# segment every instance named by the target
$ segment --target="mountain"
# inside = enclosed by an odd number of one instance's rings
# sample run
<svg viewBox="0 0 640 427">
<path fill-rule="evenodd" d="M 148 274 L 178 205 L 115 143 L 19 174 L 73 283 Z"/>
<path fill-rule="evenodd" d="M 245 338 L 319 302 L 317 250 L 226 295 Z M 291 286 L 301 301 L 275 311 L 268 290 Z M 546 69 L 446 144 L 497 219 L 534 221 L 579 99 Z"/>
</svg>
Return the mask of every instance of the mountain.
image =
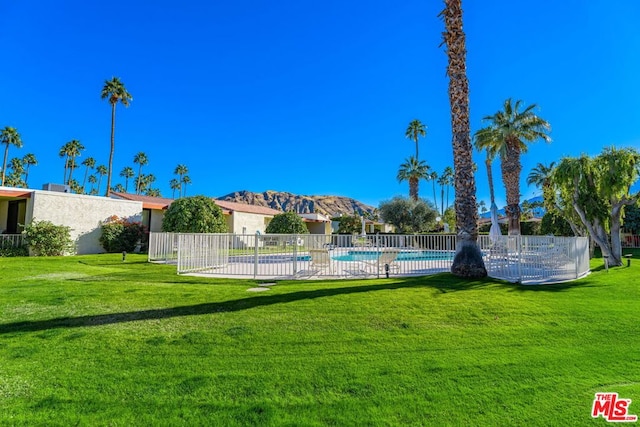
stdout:
<svg viewBox="0 0 640 427">
<path fill-rule="evenodd" d="M 534 218 L 542 218 L 547 211 L 542 207 L 537 207 L 532 210 Z M 526 200 L 529 204 L 538 203 L 542 203 L 544 200 L 542 196 L 536 196 Z M 500 208 L 497 212 L 500 217 L 505 216 L 505 208 Z M 490 218 L 490 211 L 486 212 L 482 213 L 480 215 L 481 218 Z M 486 206 L 488 210 L 491 206 Z M 522 208 L 522 202 L 521 205 Z"/>
<path fill-rule="evenodd" d="M 312 196 L 298 195 L 287 192 L 267 191 L 261 193 L 257 193 L 244 190 L 228 194 L 217 198 L 221 200 L 229 201 L 267 207 L 278 210 L 285 211 L 294 211 L 298 213 L 318 213 L 333 217 L 344 215 L 362 214 L 364 212 L 372 213 L 375 208 L 348 197 L 334 196 Z"/>
</svg>

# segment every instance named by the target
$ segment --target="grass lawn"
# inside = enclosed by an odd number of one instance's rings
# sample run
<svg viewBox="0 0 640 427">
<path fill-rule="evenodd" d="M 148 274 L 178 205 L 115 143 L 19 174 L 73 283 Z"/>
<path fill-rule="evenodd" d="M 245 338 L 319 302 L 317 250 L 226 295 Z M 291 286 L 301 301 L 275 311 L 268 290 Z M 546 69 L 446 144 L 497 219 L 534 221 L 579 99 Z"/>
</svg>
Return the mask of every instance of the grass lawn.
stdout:
<svg viewBox="0 0 640 427">
<path fill-rule="evenodd" d="M 176 276 L 174 266 L 148 264 L 143 256 L 128 255 L 125 264 L 117 254 L 58 258 L 0 258 L 0 425 L 202 425 L 237 426 L 410 425 L 606 425 L 606 421 L 590 417 L 595 392 L 610 391 L 633 400 L 629 413 L 640 415 L 640 259 L 629 267 L 601 270 L 602 260 L 593 260 L 594 272 L 587 278 L 564 285 L 523 286 L 490 280 L 462 281 L 447 273 L 423 278 L 280 282 L 265 293 L 246 292 L 256 282 Z"/>
</svg>

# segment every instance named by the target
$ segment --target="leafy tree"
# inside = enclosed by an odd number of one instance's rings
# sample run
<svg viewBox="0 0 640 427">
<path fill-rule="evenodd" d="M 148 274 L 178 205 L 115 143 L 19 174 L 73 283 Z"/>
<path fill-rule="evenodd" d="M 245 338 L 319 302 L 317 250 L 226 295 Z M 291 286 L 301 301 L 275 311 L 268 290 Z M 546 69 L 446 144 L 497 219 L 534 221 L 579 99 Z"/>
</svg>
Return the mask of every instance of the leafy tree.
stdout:
<svg viewBox="0 0 640 427">
<path fill-rule="evenodd" d="M 117 216 L 112 216 L 105 221 L 101 226 L 102 233 L 99 240 L 105 251 L 110 253 L 126 251 L 133 252 L 138 244 L 145 238 L 146 229 L 139 221 L 135 221 L 125 218 L 121 218 Z"/>
<path fill-rule="evenodd" d="M 89 171 L 95 167 L 96 161 L 93 157 L 88 157 L 84 160 L 83 160 L 81 164 L 85 166 L 85 172 L 82 187 L 82 193 L 85 193 L 86 184 L 89 172 Z"/>
<path fill-rule="evenodd" d="M 418 141 L 420 136 L 426 137 L 426 125 L 422 124 L 420 120 L 416 119 L 409 123 L 408 127 L 405 132 L 405 137 L 415 142 L 416 147 L 416 151 L 415 160 L 419 159 Z"/>
<path fill-rule="evenodd" d="M 291 211 L 275 215 L 269 223 L 265 231 L 270 234 L 308 234 L 309 232 L 302 218 L 295 212 Z"/>
<path fill-rule="evenodd" d="M 401 165 L 397 175 L 397 180 L 400 182 L 405 181 L 409 181 L 409 195 L 414 200 L 418 200 L 419 182 L 420 179 L 427 179 L 429 175 L 429 166 L 423 161 L 418 161 L 416 157 L 411 156 Z"/>
<path fill-rule="evenodd" d="M 487 273 L 477 241 L 478 232 L 477 228 L 476 189 L 470 137 L 469 110 L 469 87 L 466 72 L 466 44 L 463 26 L 461 0 L 445 0 L 445 8 L 440 14 L 445 24 L 445 30 L 443 36 L 448 59 L 447 72 L 449 83 L 448 87 L 452 128 L 455 177 L 454 175 L 456 197 L 455 202 L 457 232 L 457 245 L 458 249 L 451 268 L 452 273 L 458 276 L 470 278 L 486 277 Z"/>
<path fill-rule="evenodd" d="M 453 233 L 456 229 L 456 216 L 454 207 L 450 207 L 446 209 L 442 217 L 443 222 L 448 225 L 449 231 L 449 232 Z"/>
<path fill-rule="evenodd" d="M 631 187 L 637 180 L 640 175 L 640 153 L 632 148 L 622 148 L 609 147 L 593 159 L 583 154 L 580 158 L 563 158 L 553 173 L 552 180 L 564 205 L 572 206 L 589 234 L 601 249 L 603 256 L 608 256 L 610 265 L 622 265 L 622 249 L 620 235 L 621 224 L 625 206 L 634 205 L 640 198 L 640 192 L 631 195 Z"/>
<path fill-rule="evenodd" d="M 502 178 L 506 189 L 507 197 L 507 205 L 505 209 L 509 222 L 509 235 L 520 235 L 520 183 L 521 163 L 520 159 L 521 153 L 525 153 L 528 149 L 527 142 L 533 142 L 540 139 L 550 143 L 551 139 L 548 134 L 551 128 L 548 122 L 536 115 L 533 111 L 537 106 L 533 104 L 521 111 L 522 101 L 518 100 L 513 104 L 511 99 L 507 99 L 504 103 L 503 110 L 497 112 L 493 115 L 484 117 L 485 121 L 489 122 L 488 126 L 475 132 L 475 143 L 478 148 L 485 149 L 491 153 L 500 155 L 501 161 Z"/>
<path fill-rule="evenodd" d="M 547 211 L 543 217 L 541 222 L 540 229 L 540 234 L 545 235 L 551 234 L 558 236 L 574 236 L 574 233 L 569 223 L 560 215 L 554 211 Z"/>
<path fill-rule="evenodd" d="M 383 221 L 394 226 L 398 233 L 417 233 L 429 231 L 434 227 L 437 214 L 436 210 L 426 201 L 422 199 L 417 200 L 396 196 L 390 200 L 382 202 L 379 207 L 380 215 Z"/>
<path fill-rule="evenodd" d="M 166 211 L 163 219 L 162 230 L 166 232 L 205 233 L 223 233 L 227 232 L 227 224 L 221 209 L 213 200 L 205 196 L 194 196 L 179 199 L 173 202 Z"/>
<path fill-rule="evenodd" d="M 39 163 L 38 162 L 34 154 L 32 153 L 27 153 L 23 158 L 23 163 L 25 167 L 24 174 L 25 178 L 24 176 L 25 187 L 28 187 L 28 177 L 30 169 L 31 166 L 35 166 Z"/>
<path fill-rule="evenodd" d="M 111 181 L 113 161 L 115 146 L 115 126 L 116 106 L 120 101 L 126 108 L 133 99 L 130 93 L 126 89 L 123 83 L 116 77 L 114 77 L 110 80 L 106 80 L 101 92 L 101 99 L 107 99 L 112 108 L 111 121 L 111 138 L 107 177 L 107 185 L 106 196 L 109 196 L 111 189 Z"/>
<path fill-rule="evenodd" d="M 73 248 L 73 242 L 70 236 L 70 227 L 64 226 L 56 225 L 49 221 L 37 221 L 33 220 L 31 224 L 26 226 L 23 233 L 27 244 L 35 256 L 55 256 L 64 255 L 70 252 Z"/>
<path fill-rule="evenodd" d="M 128 166 L 124 168 L 123 168 L 121 172 L 120 173 L 120 177 L 123 177 L 125 180 L 124 191 L 122 192 L 127 193 L 128 191 L 128 181 L 135 176 L 135 174 L 132 168 Z"/>
<path fill-rule="evenodd" d="M 5 146 L 4 156 L 2 168 L 2 180 L 0 185 L 3 186 L 5 185 L 7 163 L 9 147 L 12 145 L 18 148 L 22 148 L 22 142 L 21 137 L 16 128 L 7 126 L 0 131 L 0 144 L 4 144 Z"/>
<path fill-rule="evenodd" d="M 148 164 L 148 159 L 147 155 L 143 152 L 139 152 L 135 155 L 133 160 L 134 164 L 138 164 L 138 174 L 136 180 L 136 194 L 140 194 L 143 190 L 140 186 L 144 183 L 143 179 L 142 168 L 143 166 Z"/>
<path fill-rule="evenodd" d="M 633 234 L 640 234 L 640 207 L 636 201 L 636 204 L 626 206 L 624 210 L 624 218 L 623 225 L 625 229 L 629 232 Z"/>
<path fill-rule="evenodd" d="M 338 234 L 353 234 L 360 233 L 362 229 L 362 219 L 359 215 L 356 214 L 352 215 L 348 215 L 340 217 L 338 230 Z"/>
</svg>

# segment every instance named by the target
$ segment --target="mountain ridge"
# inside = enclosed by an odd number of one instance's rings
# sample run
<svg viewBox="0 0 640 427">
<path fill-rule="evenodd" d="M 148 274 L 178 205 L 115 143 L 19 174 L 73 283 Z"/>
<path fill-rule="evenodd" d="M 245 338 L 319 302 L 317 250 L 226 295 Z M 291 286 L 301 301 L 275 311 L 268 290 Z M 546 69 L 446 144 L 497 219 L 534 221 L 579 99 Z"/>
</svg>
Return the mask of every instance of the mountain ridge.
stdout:
<svg viewBox="0 0 640 427">
<path fill-rule="evenodd" d="M 227 201 L 267 207 L 285 212 L 288 211 L 293 211 L 297 213 L 318 213 L 332 217 L 336 217 L 342 215 L 351 215 L 356 214 L 361 215 L 365 212 L 372 213 L 375 209 L 374 207 L 363 203 L 355 199 L 342 196 L 320 195 L 300 195 L 288 192 L 269 190 L 259 193 L 246 190 L 240 190 L 219 197 L 216 199 Z"/>
</svg>

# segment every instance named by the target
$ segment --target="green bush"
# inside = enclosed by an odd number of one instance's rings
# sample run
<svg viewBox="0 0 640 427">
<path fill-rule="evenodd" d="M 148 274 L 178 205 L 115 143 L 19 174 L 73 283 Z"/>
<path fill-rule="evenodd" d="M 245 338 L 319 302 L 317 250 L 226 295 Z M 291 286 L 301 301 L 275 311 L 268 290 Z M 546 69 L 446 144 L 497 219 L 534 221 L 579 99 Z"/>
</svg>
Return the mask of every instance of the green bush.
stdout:
<svg viewBox="0 0 640 427">
<path fill-rule="evenodd" d="M 302 218 L 294 212 L 286 212 L 284 213 L 275 215 L 268 225 L 265 231 L 270 234 L 308 234 L 309 232 Z"/>
<path fill-rule="evenodd" d="M 194 196 L 179 199 L 173 202 L 166 211 L 163 219 L 162 230 L 166 232 L 199 233 L 227 233 L 227 228 L 226 221 L 220 207 L 214 203 L 212 199 L 204 196 Z"/>
<path fill-rule="evenodd" d="M 27 244 L 35 256 L 54 256 L 65 255 L 73 250 L 73 242 L 70 236 L 70 227 L 66 226 L 56 225 L 48 221 L 42 221 L 38 222 L 34 220 L 31 224 L 26 227 L 23 233 Z"/>
<path fill-rule="evenodd" d="M 113 216 L 101 225 L 102 233 L 99 240 L 105 251 L 112 253 L 125 251 L 129 252 L 133 252 L 138 244 L 142 242 L 146 234 L 146 228 L 139 222 Z"/>
<path fill-rule="evenodd" d="M 354 213 L 354 215 L 344 216 L 339 218 L 339 223 L 338 234 L 353 234 L 360 233 L 362 229 L 362 220 L 360 216 Z"/>
<path fill-rule="evenodd" d="M 14 257 L 29 256 L 27 245 L 14 246 L 11 242 L 6 241 L 2 241 L 0 244 L 0 257 Z"/>
</svg>

